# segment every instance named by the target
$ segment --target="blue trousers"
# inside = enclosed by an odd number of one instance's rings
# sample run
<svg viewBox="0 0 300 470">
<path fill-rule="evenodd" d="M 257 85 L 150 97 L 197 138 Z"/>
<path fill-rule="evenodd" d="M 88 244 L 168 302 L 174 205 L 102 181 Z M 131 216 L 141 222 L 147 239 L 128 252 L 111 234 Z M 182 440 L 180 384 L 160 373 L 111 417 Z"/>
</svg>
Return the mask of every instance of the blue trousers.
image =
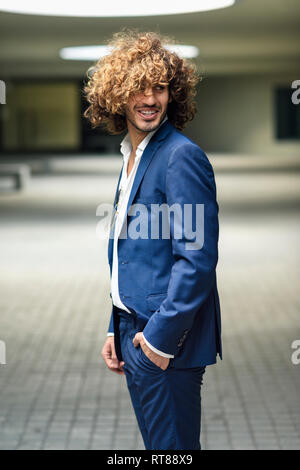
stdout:
<svg viewBox="0 0 300 470">
<path fill-rule="evenodd" d="M 174 367 L 173 359 L 171 359 L 168 368 L 164 371 L 149 360 L 140 347 L 135 348 L 132 341 L 135 335 L 139 330 L 136 325 L 135 316 L 120 310 L 118 314 L 120 318 L 119 328 L 121 349 L 124 362 L 124 371 L 132 403 L 139 427 L 144 441 L 145 449 L 150 450 L 200 450 L 201 404 L 201 397 L 200 393 L 205 367 L 179 369 Z"/>
</svg>

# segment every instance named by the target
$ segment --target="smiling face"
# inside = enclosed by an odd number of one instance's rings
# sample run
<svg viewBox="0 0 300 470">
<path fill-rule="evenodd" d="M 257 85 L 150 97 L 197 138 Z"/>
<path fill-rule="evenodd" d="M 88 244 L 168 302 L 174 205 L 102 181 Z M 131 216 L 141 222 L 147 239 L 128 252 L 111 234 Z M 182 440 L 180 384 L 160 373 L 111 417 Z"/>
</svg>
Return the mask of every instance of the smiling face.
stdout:
<svg viewBox="0 0 300 470">
<path fill-rule="evenodd" d="M 134 130 L 139 132 L 146 133 L 151 132 L 157 128 L 166 115 L 168 104 L 171 100 L 169 96 L 168 85 L 155 85 L 146 89 L 145 91 L 135 94 L 129 98 L 125 113 L 126 111 L 126 118 L 128 129 Z"/>
</svg>

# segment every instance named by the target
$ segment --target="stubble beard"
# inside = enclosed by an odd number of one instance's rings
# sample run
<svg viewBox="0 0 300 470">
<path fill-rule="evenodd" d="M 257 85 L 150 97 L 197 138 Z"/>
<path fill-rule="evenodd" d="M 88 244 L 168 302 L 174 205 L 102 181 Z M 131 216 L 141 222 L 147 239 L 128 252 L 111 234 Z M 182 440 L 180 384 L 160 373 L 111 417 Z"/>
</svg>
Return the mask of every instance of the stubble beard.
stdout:
<svg viewBox="0 0 300 470">
<path fill-rule="evenodd" d="M 134 119 L 133 120 L 130 116 L 130 114 L 126 114 L 126 119 L 139 131 L 143 133 L 147 132 L 148 133 L 149 133 L 157 129 L 160 125 L 163 119 L 165 118 L 167 111 L 165 111 L 158 123 L 157 125 L 154 125 L 154 127 L 151 127 L 147 129 L 143 129 L 139 127 L 138 126 Z M 152 124 L 150 123 L 149 123 L 150 125 Z M 146 122 L 145 124 L 147 124 Z"/>
</svg>

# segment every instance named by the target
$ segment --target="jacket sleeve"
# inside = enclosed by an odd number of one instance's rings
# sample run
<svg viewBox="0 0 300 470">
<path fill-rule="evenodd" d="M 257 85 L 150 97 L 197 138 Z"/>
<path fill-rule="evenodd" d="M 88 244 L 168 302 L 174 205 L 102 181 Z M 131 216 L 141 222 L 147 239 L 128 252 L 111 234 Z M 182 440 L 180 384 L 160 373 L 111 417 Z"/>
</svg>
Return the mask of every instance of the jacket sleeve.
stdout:
<svg viewBox="0 0 300 470">
<path fill-rule="evenodd" d="M 182 220 L 174 224 L 170 217 L 170 233 L 174 263 L 172 267 L 168 288 L 167 296 L 159 307 L 150 318 L 143 331 L 145 339 L 160 351 L 176 356 L 181 345 L 181 341 L 192 327 L 195 315 L 208 296 L 215 282 L 218 257 L 218 238 L 219 234 L 218 215 L 219 208 L 216 198 L 216 189 L 213 169 L 205 153 L 195 144 L 191 142 L 173 150 L 169 157 L 166 179 L 166 198 L 169 209 L 174 204 L 180 207 L 182 214 Z M 192 239 L 189 233 L 186 233 L 185 226 L 192 223 L 193 231 L 202 234 L 202 241 L 197 244 L 197 235 Z M 201 206 L 204 212 L 201 222 L 197 221 L 196 214 L 196 205 Z M 174 236 L 174 227 L 179 224 L 182 230 L 182 237 Z M 184 215 L 184 205 L 189 205 L 192 210 L 192 217 Z"/>
</svg>

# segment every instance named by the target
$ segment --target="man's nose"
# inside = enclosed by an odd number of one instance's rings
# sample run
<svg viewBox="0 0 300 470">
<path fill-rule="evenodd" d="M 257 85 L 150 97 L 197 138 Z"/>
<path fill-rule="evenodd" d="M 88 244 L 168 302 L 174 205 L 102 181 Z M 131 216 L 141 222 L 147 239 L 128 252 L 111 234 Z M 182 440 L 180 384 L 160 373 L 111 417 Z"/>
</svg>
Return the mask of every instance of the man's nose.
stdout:
<svg viewBox="0 0 300 470">
<path fill-rule="evenodd" d="M 144 93 L 143 91 L 143 96 L 149 100 L 154 99 L 154 95 L 153 90 L 150 86 L 149 88 L 145 89 Z"/>
<path fill-rule="evenodd" d="M 152 87 L 149 87 L 144 90 L 144 94 L 145 96 L 152 95 L 153 95 L 153 92 Z"/>
</svg>

